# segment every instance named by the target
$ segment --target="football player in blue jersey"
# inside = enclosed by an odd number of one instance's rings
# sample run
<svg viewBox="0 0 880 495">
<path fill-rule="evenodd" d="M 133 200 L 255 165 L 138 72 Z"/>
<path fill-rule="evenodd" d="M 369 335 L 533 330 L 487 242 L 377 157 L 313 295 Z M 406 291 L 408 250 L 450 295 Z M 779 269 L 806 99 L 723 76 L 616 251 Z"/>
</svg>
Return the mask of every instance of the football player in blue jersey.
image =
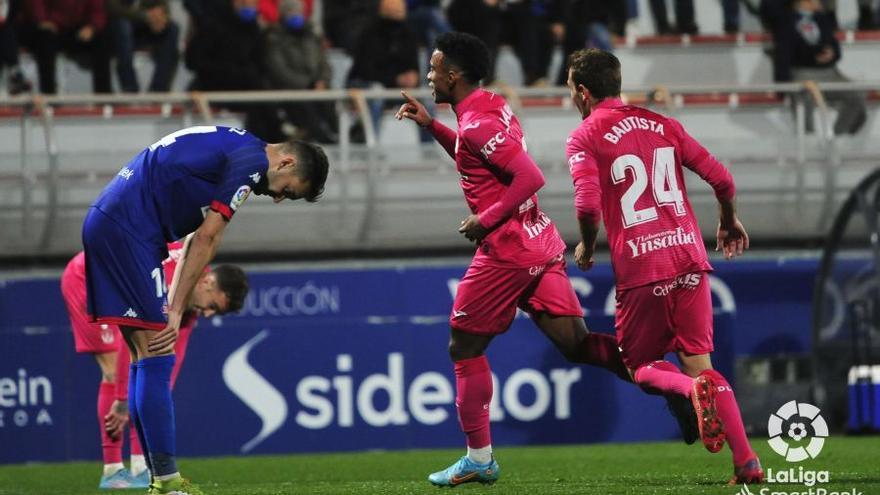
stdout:
<svg viewBox="0 0 880 495">
<path fill-rule="evenodd" d="M 251 193 L 270 196 L 277 204 L 285 199 L 315 202 L 322 194 L 328 171 L 328 160 L 321 147 L 298 140 L 268 144 L 243 129 L 218 126 L 195 126 L 169 134 L 136 155 L 105 188 L 86 214 L 83 231 L 89 316 L 96 322 L 118 325 L 134 357 L 129 376 L 129 406 L 131 423 L 136 426 L 152 477 L 150 494 L 196 495 L 202 492 L 180 476 L 175 459 L 174 411 L 169 384 L 175 361 L 173 350 L 187 302 L 205 267 L 213 258 L 227 224 Z M 166 244 L 193 233 L 187 253 L 180 261 L 170 291 L 166 287 L 162 262 L 168 255 Z"/>
</svg>

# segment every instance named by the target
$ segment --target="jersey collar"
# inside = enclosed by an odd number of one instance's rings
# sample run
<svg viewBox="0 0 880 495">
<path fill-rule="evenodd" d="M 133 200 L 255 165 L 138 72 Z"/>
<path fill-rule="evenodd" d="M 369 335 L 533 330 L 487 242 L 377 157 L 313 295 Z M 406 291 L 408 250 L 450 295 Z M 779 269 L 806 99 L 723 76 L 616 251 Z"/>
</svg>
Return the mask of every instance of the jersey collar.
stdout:
<svg viewBox="0 0 880 495">
<path fill-rule="evenodd" d="M 593 107 L 593 110 L 596 110 L 608 108 L 617 108 L 625 106 L 625 104 L 620 97 L 609 97 L 604 99 L 598 103 Z"/>
<path fill-rule="evenodd" d="M 483 95 L 487 93 L 486 91 L 480 88 L 477 88 L 473 91 L 466 97 L 464 99 L 454 106 L 454 110 L 457 116 L 463 115 L 467 111 L 472 108 Z"/>
</svg>

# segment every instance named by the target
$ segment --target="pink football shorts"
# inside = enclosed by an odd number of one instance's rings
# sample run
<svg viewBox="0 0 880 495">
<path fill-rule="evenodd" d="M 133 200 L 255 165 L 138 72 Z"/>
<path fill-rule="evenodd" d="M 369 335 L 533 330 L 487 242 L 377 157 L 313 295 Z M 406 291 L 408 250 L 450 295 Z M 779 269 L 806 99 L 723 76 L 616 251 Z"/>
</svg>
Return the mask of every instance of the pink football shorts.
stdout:
<svg viewBox="0 0 880 495">
<path fill-rule="evenodd" d="M 616 334 L 624 362 L 632 370 L 646 363 L 661 359 L 669 352 L 682 351 L 688 354 L 705 354 L 713 351 L 713 312 L 708 272 L 693 272 L 643 286 L 618 291 L 616 295 Z"/>
<path fill-rule="evenodd" d="M 506 331 L 516 315 L 517 307 L 531 314 L 544 312 L 556 316 L 570 316 L 583 317 L 583 311 L 566 273 L 564 256 L 559 255 L 544 265 L 528 267 L 495 267 L 476 261 L 472 262 L 458 286 L 450 318 L 450 327 L 464 332 L 483 335 L 496 335 Z"/>
<path fill-rule="evenodd" d="M 62 294 L 66 305 L 74 336 L 75 348 L 78 353 L 92 353 L 97 354 L 113 352 L 117 352 L 117 347 L 121 341 L 121 333 L 116 325 L 95 323 L 91 321 L 86 309 L 86 288 L 84 278 L 84 273 L 77 264 L 75 258 L 63 273 L 61 283 Z"/>
</svg>

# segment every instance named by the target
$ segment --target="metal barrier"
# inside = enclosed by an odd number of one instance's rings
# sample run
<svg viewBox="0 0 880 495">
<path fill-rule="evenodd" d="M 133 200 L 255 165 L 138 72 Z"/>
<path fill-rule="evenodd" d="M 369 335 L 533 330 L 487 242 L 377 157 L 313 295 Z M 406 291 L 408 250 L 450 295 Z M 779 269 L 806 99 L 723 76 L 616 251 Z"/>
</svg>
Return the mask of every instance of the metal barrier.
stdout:
<svg viewBox="0 0 880 495">
<path fill-rule="evenodd" d="M 230 103 L 279 103 L 321 101 L 336 102 L 339 116 L 338 170 L 344 175 L 352 171 L 352 153 L 360 148 L 349 141 L 348 130 L 354 116 L 360 120 L 364 128 L 366 156 L 365 210 L 356 238 L 360 243 L 366 241 L 373 224 L 377 184 L 382 174 L 374 152 L 380 148 L 376 130 L 370 117 L 368 101 L 376 99 L 400 99 L 399 89 L 353 89 L 348 90 L 306 91 L 154 93 L 131 95 L 92 95 L 22 96 L 0 99 L 0 107 L 20 108 L 21 233 L 27 239 L 33 235 L 35 201 L 33 191 L 37 183 L 36 175 L 27 162 L 29 136 L 35 116 L 42 128 L 48 161 L 46 215 L 39 241 L 28 254 L 48 253 L 59 210 L 59 152 L 56 133 L 55 109 L 69 105 L 103 106 L 105 117 L 113 117 L 113 105 L 156 104 L 164 106 L 163 117 L 170 116 L 170 106 L 180 106 L 182 126 L 191 125 L 196 119 L 208 124 L 216 120 L 212 107 Z M 685 95 L 714 95 L 734 109 L 738 106 L 741 95 L 757 94 L 769 97 L 806 95 L 814 101 L 819 118 L 824 154 L 824 204 L 817 228 L 821 233 L 826 229 L 834 207 L 837 170 L 841 162 L 831 124 L 830 110 L 824 98 L 825 93 L 844 91 L 875 91 L 880 89 L 880 82 L 860 83 L 805 83 L 715 86 L 687 85 L 625 88 L 624 99 L 636 103 L 661 104 L 666 113 L 676 113 L 683 105 Z M 569 90 L 564 87 L 532 88 L 496 87 L 521 117 L 525 114 L 525 101 L 531 99 L 559 99 L 560 107 L 570 106 Z M 797 201 L 802 202 L 805 195 L 804 165 L 807 161 L 804 101 L 800 98 L 790 98 L 794 105 L 797 172 L 796 189 Z M 407 90 L 413 97 L 431 99 L 430 89 Z M 340 186 L 346 191 L 350 185 L 344 180 Z M 0 250 L 0 256 L 23 253 L 5 253 Z"/>
</svg>

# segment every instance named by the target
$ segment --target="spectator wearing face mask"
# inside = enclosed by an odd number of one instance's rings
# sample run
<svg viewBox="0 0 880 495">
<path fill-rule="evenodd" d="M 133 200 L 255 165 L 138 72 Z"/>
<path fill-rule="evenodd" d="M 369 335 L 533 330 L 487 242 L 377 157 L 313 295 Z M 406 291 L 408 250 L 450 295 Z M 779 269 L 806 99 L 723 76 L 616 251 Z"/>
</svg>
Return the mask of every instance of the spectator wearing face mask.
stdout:
<svg viewBox="0 0 880 495">
<path fill-rule="evenodd" d="M 260 19 L 268 25 L 276 24 L 283 21 L 283 15 L 280 11 L 281 4 L 280 0 L 258 0 L 257 8 Z M 314 0 L 300 0 L 301 9 L 305 18 L 310 19 L 314 8 Z"/>
<path fill-rule="evenodd" d="M 331 69 L 320 37 L 315 34 L 313 27 L 306 15 L 304 3 L 300 0 L 281 0 L 278 6 L 279 22 L 268 30 L 266 58 L 269 77 L 273 89 L 292 89 L 296 90 L 311 89 L 323 90 L 328 88 L 331 75 Z M 283 105 L 287 121 L 306 132 L 306 139 L 328 144 L 338 142 L 338 137 L 336 129 L 337 121 L 333 102 L 303 102 Z"/>
<path fill-rule="evenodd" d="M 198 20 L 198 27 L 187 47 L 186 56 L 186 65 L 194 74 L 192 89 L 204 91 L 242 91 L 270 89 L 265 64 L 265 52 L 263 32 L 258 19 L 257 0 L 229 0 L 222 5 L 218 5 L 215 13 Z M 280 122 L 274 105 L 246 103 L 223 105 L 229 110 L 245 112 L 245 127 L 266 142 L 280 142 L 285 138 L 280 132 Z"/>
</svg>

